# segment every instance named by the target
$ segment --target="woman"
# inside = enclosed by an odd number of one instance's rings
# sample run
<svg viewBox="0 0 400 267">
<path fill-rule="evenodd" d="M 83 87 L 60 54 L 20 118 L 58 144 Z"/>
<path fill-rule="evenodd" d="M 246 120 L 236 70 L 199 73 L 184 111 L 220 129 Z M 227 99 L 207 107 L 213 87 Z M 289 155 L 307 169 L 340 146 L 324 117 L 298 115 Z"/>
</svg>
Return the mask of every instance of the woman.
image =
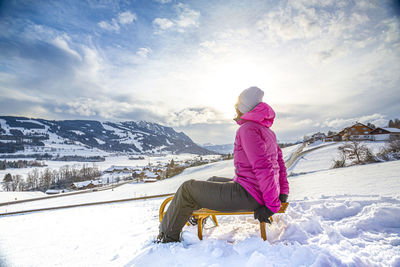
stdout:
<svg viewBox="0 0 400 267">
<path fill-rule="evenodd" d="M 278 145 L 274 132 L 270 130 L 276 114 L 271 107 L 262 101 L 264 92 L 256 87 L 250 87 L 241 93 L 235 106 L 237 114 L 236 121 L 240 126 L 236 133 L 234 153 L 235 176 L 233 180 L 225 178 L 212 178 L 207 181 L 190 180 L 183 183 L 177 191 L 160 225 L 160 233 L 156 241 L 164 243 L 180 241 L 180 234 L 183 227 L 190 217 L 193 211 L 202 208 L 206 208 L 225 212 L 244 211 L 254 211 L 254 217 L 260 221 L 270 223 L 268 218 L 279 211 L 281 203 L 287 201 L 289 190 L 285 166 L 282 157 L 282 152 Z"/>
</svg>

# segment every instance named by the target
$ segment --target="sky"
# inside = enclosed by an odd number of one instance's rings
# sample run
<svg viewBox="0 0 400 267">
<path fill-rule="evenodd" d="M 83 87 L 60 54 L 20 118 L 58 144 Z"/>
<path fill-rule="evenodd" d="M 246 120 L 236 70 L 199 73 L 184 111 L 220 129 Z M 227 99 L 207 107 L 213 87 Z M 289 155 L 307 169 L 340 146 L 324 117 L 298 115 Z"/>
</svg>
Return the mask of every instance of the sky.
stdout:
<svg viewBox="0 0 400 267">
<path fill-rule="evenodd" d="M 251 86 L 257 86 L 265 92 L 264 101 L 273 107 L 277 114 L 273 128 L 280 142 L 293 142 L 318 131 L 339 130 L 356 122 L 369 122 L 385 127 L 389 119 L 400 118 L 400 9 L 398 1 L 300 0 L 265 1 L 257 0 L 196 0 L 190 1 L 168 0 L 106 0 L 30 1 L 0 0 L 0 114 L 59 120 L 70 119 L 93 119 L 103 121 L 145 120 L 162 124 L 184 132 L 196 142 L 219 144 L 233 143 L 237 125 L 232 119 L 235 114 L 234 105 L 241 91 Z"/>
</svg>

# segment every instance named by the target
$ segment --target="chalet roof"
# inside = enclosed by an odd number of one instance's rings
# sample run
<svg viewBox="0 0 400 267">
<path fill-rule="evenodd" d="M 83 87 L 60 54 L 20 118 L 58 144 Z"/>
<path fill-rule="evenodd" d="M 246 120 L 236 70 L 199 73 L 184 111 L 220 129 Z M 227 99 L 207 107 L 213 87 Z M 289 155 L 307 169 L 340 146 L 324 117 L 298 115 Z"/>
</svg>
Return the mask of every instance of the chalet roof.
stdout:
<svg viewBox="0 0 400 267">
<path fill-rule="evenodd" d="M 73 183 L 74 186 L 78 188 L 80 188 L 90 185 L 88 184 L 98 185 L 102 184 L 102 181 L 100 180 L 90 180 L 86 181 L 78 182 Z"/>
<path fill-rule="evenodd" d="M 158 177 L 158 175 L 150 171 L 146 170 L 144 173 L 146 177 L 150 178 L 154 178 Z"/>
<path fill-rule="evenodd" d="M 103 171 L 105 172 L 120 171 L 122 171 L 126 169 L 127 170 L 134 171 L 132 170 L 136 170 L 139 169 L 131 166 L 116 166 L 114 165 L 110 167 Z"/>
<path fill-rule="evenodd" d="M 356 123 L 349 127 L 347 128 L 350 128 L 354 126 L 360 125 L 361 126 L 366 127 L 371 130 L 372 130 L 374 129 L 362 123 L 358 122 L 356 122 Z"/>
<path fill-rule="evenodd" d="M 157 179 L 153 178 L 144 178 L 143 181 L 146 182 L 154 182 L 159 181 Z"/>
<path fill-rule="evenodd" d="M 381 128 L 379 127 L 375 129 L 370 132 L 370 134 L 376 134 L 380 132 L 378 131 L 382 131 L 386 134 L 394 133 L 396 134 L 400 134 L 400 129 L 396 128 Z"/>
<path fill-rule="evenodd" d="M 400 133 L 400 129 L 398 128 L 381 128 L 392 133 Z"/>
</svg>

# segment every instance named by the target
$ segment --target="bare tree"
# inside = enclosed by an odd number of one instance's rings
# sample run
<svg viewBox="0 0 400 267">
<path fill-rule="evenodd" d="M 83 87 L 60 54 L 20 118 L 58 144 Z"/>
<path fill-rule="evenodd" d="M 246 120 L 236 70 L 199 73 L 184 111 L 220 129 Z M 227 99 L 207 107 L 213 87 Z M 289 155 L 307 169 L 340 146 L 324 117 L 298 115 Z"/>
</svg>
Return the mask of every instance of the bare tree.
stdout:
<svg viewBox="0 0 400 267">
<path fill-rule="evenodd" d="M 11 185 L 11 189 L 12 191 L 16 191 L 20 188 L 20 184 L 22 181 L 22 176 L 20 175 L 13 175 L 12 178 Z"/>
<path fill-rule="evenodd" d="M 38 180 L 38 173 L 37 169 L 36 169 L 32 170 L 34 171 L 28 173 L 27 176 L 26 182 L 26 186 L 28 190 L 36 189 L 37 188 Z M 35 170 L 36 170 L 36 174 L 35 171 Z"/>
<path fill-rule="evenodd" d="M 343 145 L 338 148 L 342 155 L 345 159 L 353 160 L 352 164 L 361 164 L 369 162 L 373 162 L 376 161 L 374 156 L 372 152 L 366 145 L 361 143 L 358 141 L 352 140 L 354 141 L 347 142 Z"/>
<path fill-rule="evenodd" d="M 45 191 L 49 188 L 52 182 L 52 173 L 50 169 L 48 168 L 47 168 L 41 173 L 40 177 L 39 182 L 40 180 L 40 187 Z"/>
<path fill-rule="evenodd" d="M 333 160 L 333 164 L 332 168 L 338 168 L 345 167 L 346 159 L 346 154 L 341 151 L 340 156 L 340 158 L 339 159 L 335 159 Z"/>
</svg>

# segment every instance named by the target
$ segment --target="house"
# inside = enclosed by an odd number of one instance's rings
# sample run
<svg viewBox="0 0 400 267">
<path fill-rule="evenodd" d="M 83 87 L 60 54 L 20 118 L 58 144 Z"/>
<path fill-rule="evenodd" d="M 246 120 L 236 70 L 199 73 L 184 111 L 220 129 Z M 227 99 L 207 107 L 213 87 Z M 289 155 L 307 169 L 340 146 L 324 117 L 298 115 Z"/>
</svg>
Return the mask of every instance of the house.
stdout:
<svg viewBox="0 0 400 267">
<path fill-rule="evenodd" d="M 373 129 L 370 127 L 361 123 L 357 122 L 355 124 L 351 126 L 344 129 L 337 134 L 340 135 L 341 139 L 342 140 L 346 141 L 351 140 L 372 140 L 372 138 L 370 134 L 369 134 Z"/>
<path fill-rule="evenodd" d="M 96 187 L 102 186 L 102 181 L 100 180 L 92 180 L 88 181 L 76 182 L 71 185 L 71 188 L 75 190 L 78 189 L 90 189 Z"/>
<path fill-rule="evenodd" d="M 159 180 L 155 178 L 144 178 L 143 181 L 145 183 L 151 183 L 156 182 Z"/>
<path fill-rule="evenodd" d="M 324 140 L 326 137 L 327 136 L 323 133 L 319 132 L 314 134 L 311 136 L 311 141 L 314 142 L 318 141 L 319 140 Z"/>
<path fill-rule="evenodd" d="M 159 180 L 161 179 L 160 175 L 151 171 L 147 170 L 145 171 L 144 172 L 144 177 L 154 179 Z"/>
<path fill-rule="evenodd" d="M 400 129 L 396 128 L 380 128 L 378 127 L 370 132 L 369 134 L 371 135 L 373 140 L 378 141 L 388 141 L 398 139 L 400 139 Z"/>
<path fill-rule="evenodd" d="M 324 142 L 340 141 L 342 140 L 342 136 L 339 134 L 332 134 L 334 135 L 326 136 L 324 140 L 326 141 Z"/>
<path fill-rule="evenodd" d="M 45 194 L 50 194 L 48 195 L 57 194 L 63 193 L 69 191 L 66 189 L 59 189 L 53 188 L 55 189 L 50 189 L 46 190 Z"/>
<path fill-rule="evenodd" d="M 111 167 L 103 171 L 105 173 L 131 173 L 139 169 L 134 167 L 128 166 L 118 166 L 112 165 Z"/>
</svg>

